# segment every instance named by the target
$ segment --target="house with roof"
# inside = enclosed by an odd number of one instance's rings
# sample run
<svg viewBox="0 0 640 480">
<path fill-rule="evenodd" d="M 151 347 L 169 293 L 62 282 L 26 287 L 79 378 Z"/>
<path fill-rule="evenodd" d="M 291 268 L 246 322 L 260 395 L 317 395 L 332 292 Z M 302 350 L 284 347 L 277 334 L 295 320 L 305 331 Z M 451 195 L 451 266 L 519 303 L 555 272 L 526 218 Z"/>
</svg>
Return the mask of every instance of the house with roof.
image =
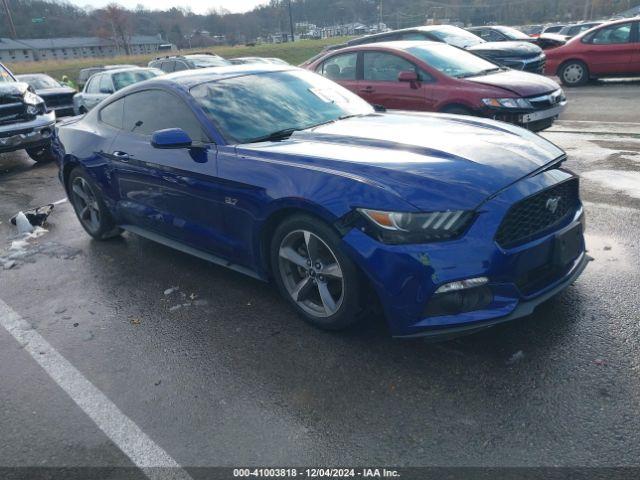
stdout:
<svg viewBox="0 0 640 480">
<path fill-rule="evenodd" d="M 118 55 L 124 55 L 126 51 L 124 45 L 111 39 L 96 37 L 61 37 L 45 39 L 18 39 L 0 38 L 0 61 L 5 62 L 35 61 L 44 60 L 58 60 L 97 57 L 110 57 Z M 156 52 L 162 41 L 161 36 L 135 35 L 130 37 L 128 44 L 129 50 L 132 55 L 141 54 L 148 54 Z"/>
</svg>

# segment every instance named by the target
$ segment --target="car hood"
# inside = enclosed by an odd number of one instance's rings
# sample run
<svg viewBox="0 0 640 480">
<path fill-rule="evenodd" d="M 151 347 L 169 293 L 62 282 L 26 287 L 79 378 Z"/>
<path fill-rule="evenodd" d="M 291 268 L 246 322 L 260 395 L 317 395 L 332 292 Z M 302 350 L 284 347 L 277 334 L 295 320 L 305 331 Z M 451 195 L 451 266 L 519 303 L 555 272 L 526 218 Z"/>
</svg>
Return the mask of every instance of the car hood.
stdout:
<svg viewBox="0 0 640 480">
<path fill-rule="evenodd" d="M 375 114 L 347 119 L 296 133 L 285 141 L 238 145 L 238 154 L 256 156 L 292 163 L 296 166 L 349 177 L 391 191 L 420 210 L 449 209 L 473 209 L 487 198 L 562 156 L 563 151 L 537 135 L 518 127 L 485 119 L 450 115 L 404 112 L 400 114 Z"/>
<path fill-rule="evenodd" d="M 542 53 L 542 49 L 536 45 L 525 41 L 506 41 L 504 42 L 487 42 L 478 44 L 467 48 L 468 51 L 491 58 L 512 57 L 526 58 L 538 56 Z"/>
<path fill-rule="evenodd" d="M 5 83 L 0 83 L 0 97 L 22 97 L 29 88 L 28 84 L 23 82 L 7 82 Z"/>
<path fill-rule="evenodd" d="M 506 70 L 500 72 L 474 77 L 470 77 L 465 79 L 476 83 L 501 88 L 524 97 L 546 94 L 559 89 L 560 87 L 555 81 L 544 76 L 516 70 Z"/>
<path fill-rule="evenodd" d="M 36 93 L 44 98 L 59 95 L 74 94 L 77 92 L 72 88 L 63 86 L 61 87 L 50 88 L 44 89 L 36 90 Z"/>
</svg>

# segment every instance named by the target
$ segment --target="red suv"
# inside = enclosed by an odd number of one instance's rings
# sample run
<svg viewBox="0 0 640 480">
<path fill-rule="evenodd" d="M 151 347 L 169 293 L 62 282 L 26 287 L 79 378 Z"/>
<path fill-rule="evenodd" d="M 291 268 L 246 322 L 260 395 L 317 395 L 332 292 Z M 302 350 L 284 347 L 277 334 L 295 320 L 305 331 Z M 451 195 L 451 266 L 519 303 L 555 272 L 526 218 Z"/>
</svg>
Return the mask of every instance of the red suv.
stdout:
<svg viewBox="0 0 640 480">
<path fill-rule="evenodd" d="M 566 103 L 565 94 L 556 82 L 540 75 L 504 68 L 463 50 L 443 43 L 424 41 L 396 41 L 383 43 L 362 45 L 329 52 L 309 63 L 305 67 L 333 80 L 357 94 L 372 104 L 392 109 L 442 112 L 482 116 L 517 124 L 536 131 L 548 128 L 562 111 Z"/>
<path fill-rule="evenodd" d="M 545 73 L 551 75 L 557 75 L 566 86 L 578 86 L 586 84 L 590 79 L 606 77 L 636 76 L 640 74 L 640 44 L 639 19 L 626 19 L 604 24 L 580 34 L 559 47 L 547 50 L 547 61 Z"/>
</svg>

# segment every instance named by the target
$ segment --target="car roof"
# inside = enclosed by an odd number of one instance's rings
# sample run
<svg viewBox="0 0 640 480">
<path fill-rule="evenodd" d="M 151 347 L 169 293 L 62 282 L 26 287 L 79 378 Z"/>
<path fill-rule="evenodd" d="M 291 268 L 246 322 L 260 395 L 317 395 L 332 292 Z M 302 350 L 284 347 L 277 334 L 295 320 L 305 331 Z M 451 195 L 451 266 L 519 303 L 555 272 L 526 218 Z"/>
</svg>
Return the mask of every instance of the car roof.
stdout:
<svg viewBox="0 0 640 480">
<path fill-rule="evenodd" d="M 144 71 L 153 70 L 158 70 L 152 67 L 139 67 L 135 66 L 137 67 L 117 68 L 112 68 L 98 73 L 105 74 L 103 73 L 110 74 L 110 75 L 125 72 L 144 70 Z"/>
<path fill-rule="evenodd" d="M 234 65 L 196 69 L 170 73 L 147 81 L 148 86 L 149 82 L 158 83 L 162 83 L 168 81 L 179 84 L 188 89 L 194 86 L 205 82 L 221 80 L 240 76 L 253 75 L 275 72 L 295 70 L 304 70 L 297 67 L 287 65 L 271 64 L 241 64 L 239 65 Z"/>
<path fill-rule="evenodd" d="M 359 41 L 366 39 L 374 39 L 380 37 L 384 37 L 393 34 L 399 33 L 422 32 L 429 32 L 452 28 L 454 29 L 465 30 L 453 25 L 428 25 L 426 26 L 422 26 L 412 27 L 374 34 L 356 38 L 348 41 L 347 44 L 350 45 Z"/>
</svg>

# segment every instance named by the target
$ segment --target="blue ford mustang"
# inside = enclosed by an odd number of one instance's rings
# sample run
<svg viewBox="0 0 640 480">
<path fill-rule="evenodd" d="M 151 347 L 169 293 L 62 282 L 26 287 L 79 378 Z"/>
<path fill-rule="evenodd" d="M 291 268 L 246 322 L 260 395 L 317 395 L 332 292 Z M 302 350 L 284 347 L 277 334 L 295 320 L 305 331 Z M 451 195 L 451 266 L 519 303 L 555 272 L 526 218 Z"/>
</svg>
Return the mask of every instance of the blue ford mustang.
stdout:
<svg viewBox="0 0 640 480">
<path fill-rule="evenodd" d="M 577 177 L 560 166 L 565 157 L 560 149 L 535 134 L 513 126 L 484 119 L 435 114 L 378 112 L 358 97 L 325 78 L 290 66 L 252 65 L 181 72 L 136 84 L 112 95 L 83 117 L 60 124 L 54 144 L 62 181 L 83 227 L 95 239 L 107 239 L 126 230 L 275 284 L 304 319 L 323 329 L 339 329 L 354 322 L 372 307 L 382 308 L 393 336 L 455 334 L 476 330 L 532 313 L 534 307 L 571 284 L 587 265 L 583 236 L 583 214 Z"/>
</svg>

